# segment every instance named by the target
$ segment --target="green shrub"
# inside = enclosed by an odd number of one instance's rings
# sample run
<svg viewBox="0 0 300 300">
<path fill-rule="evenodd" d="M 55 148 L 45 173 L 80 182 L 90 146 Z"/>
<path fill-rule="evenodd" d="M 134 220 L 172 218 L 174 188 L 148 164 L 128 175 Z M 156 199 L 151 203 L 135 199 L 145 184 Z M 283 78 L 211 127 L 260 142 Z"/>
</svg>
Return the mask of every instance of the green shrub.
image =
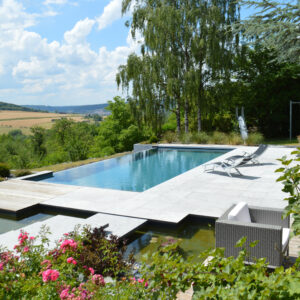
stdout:
<svg viewBox="0 0 300 300">
<path fill-rule="evenodd" d="M 100 150 L 100 156 L 109 156 L 115 154 L 114 148 L 109 146 L 107 146 Z"/>
<path fill-rule="evenodd" d="M 209 143 L 214 144 L 227 144 L 229 143 L 228 138 L 228 137 L 225 133 L 217 131 L 214 131 L 209 140 Z"/>
<path fill-rule="evenodd" d="M 29 170 L 25 169 L 19 169 L 21 170 L 17 170 L 13 172 L 16 177 L 20 177 L 28 175 L 30 175 L 33 173 Z"/>
<path fill-rule="evenodd" d="M 158 142 L 158 138 L 154 135 L 152 135 L 149 139 L 149 143 L 153 144 L 151 143 L 157 143 Z"/>
<path fill-rule="evenodd" d="M 193 141 L 193 137 L 192 133 L 182 133 L 181 135 L 180 133 L 179 140 L 180 142 L 184 144 L 191 144 Z"/>
<path fill-rule="evenodd" d="M 8 177 L 10 176 L 10 172 L 9 168 L 6 164 L 2 163 L 0 163 L 0 177 Z"/>
<path fill-rule="evenodd" d="M 251 133 L 248 135 L 248 139 L 246 141 L 247 144 L 250 145 L 258 145 L 262 143 L 263 143 L 264 139 L 263 135 L 261 133 L 255 132 L 257 133 Z"/>
<path fill-rule="evenodd" d="M 209 140 L 209 135 L 205 132 L 195 132 L 197 133 L 193 133 L 192 139 L 194 143 L 201 144 L 207 144 Z"/>
<path fill-rule="evenodd" d="M 92 266 L 95 272 L 104 276 L 111 276 L 115 277 L 126 273 L 132 264 L 134 260 L 129 260 L 125 261 L 123 257 L 126 250 L 126 245 L 125 240 L 120 239 L 116 236 L 111 234 L 107 240 L 107 232 L 104 231 L 104 226 L 99 228 L 95 228 L 92 230 L 89 228 L 85 228 L 83 232 L 83 236 L 82 241 L 83 248 L 82 248 L 79 260 L 82 265 Z"/>
<path fill-rule="evenodd" d="M 162 130 L 163 132 L 172 131 L 174 132 L 175 131 L 177 126 L 176 115 L 173 113 L 171 113 L 168 117 L 167 121 L 162 125 Z"/>
<path fill-rule="evenodd" d="M 169 131 L 168 131 L 165 133 L 164 134 L 162 138 L 162 141 L 164 141 L 168 143 L 170 143 L 177 142 L 178 140 L 178 136 L 175 132 Z"/>
<path fill-rule="evenodd" d="M 237 145 L 244 144 L 244 142 L 240 134 L 239 134 L 235 132 L 231 132 L 228 136 L 228 138 L 229 144 L 233 145 Z"/>
<path fill-rule="evenodd" d="M 18 241 L 14 247 L 16 253 L 0 248 L 0 299 L 97 299 L 92 296 L 106 285 L 103 275 L 120 275 L 129 277 L 129 271 L 132 265 L 131 261 L 125 260 L 122 256 L 125 250 L 124 243 L 116 237 L 108 238 L 108 233 L 104 233 L 103 228 L 92 230 L 88 227 L 83 228 L 80 232 L 78 226 L 72 233 L 66 233 L 63 238 L 58 241 L 53 251 L 44 246 L 50 241 L 47 236 L 49 233 L 48 228 L 42 227 L 39 236 L 30 236 L 28 232 L 21 231 L 18 237 Z M 110 287 L 108 295 L 114 290 Z"/>
</svg>

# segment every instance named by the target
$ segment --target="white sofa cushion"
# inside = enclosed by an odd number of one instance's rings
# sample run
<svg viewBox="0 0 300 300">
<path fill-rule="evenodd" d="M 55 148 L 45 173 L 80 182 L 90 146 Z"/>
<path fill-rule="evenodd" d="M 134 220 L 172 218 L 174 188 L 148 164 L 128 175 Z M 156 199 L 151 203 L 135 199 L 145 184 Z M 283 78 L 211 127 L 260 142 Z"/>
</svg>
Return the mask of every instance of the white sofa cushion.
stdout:
<svg viewBox="0 0 300 300">
<path fill-rule="evenodd" d="M 245 202 L 239 202 L 230 212 L 228 215 L 228 220 L 230 220 L 242 222 L 247 223 L 251 223 L 250 212 L 249 214 L 248 204 Z"/>
<path fill-rule="evenodd" d="M 283 251 L 285 249 L 287 245 L 289 240 L 290 230 L 289 228 L 283 228 L 282 233 L 282 247 Z"/>
</svg>

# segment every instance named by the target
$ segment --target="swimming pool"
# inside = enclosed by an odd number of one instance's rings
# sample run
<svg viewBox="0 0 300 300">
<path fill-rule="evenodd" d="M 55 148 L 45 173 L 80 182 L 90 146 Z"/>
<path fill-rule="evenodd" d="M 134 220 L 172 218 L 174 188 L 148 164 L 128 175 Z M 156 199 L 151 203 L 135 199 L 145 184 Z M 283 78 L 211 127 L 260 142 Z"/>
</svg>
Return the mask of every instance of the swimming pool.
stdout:
<svg viewBox="0 0 300 300">
<path fill-rule="evenodd" d="M 125 155 L 121 157 L 106 160 L 54 173 L 54 176 L 42 181 L 53 183 L 93 187 L 105 188 L 121 190 L 141 192 L 159 184 L 189 170 L 221 155 L 232 149 L 196 149 L 152 149 L 146 151 Z"/>
</svg>

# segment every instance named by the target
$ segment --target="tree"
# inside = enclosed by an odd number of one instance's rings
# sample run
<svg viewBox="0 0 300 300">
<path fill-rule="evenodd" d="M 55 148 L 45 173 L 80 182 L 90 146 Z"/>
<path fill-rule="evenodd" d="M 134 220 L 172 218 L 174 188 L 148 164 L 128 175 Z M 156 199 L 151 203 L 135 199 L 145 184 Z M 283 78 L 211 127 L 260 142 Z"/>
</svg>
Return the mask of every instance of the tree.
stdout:
<svg viewBox="0 0 300 300">
<path fill-rule="evenodd" d="M 129 86 L 131 81 L 135 87 L 135 81 L 141 81 L 141 77 L 145 77 L 144 84 L 138 85 L 139 92 L 133 95 L 139 105 L 145 100 L 143 91 L 155 91 L 146 99 L 151 99 L 150 106 L 157 104 L 167 110 L 174 110 L 177 118 L 177 131 L 180 132 L 181 111 L 184 110 L 185 132 L 189 130 L 189 117 L 191 106 L 196 104 L 199 132 L 201 128 L 201 111 L 205 97 L 205 88 L 208 83 L 222 75 L 229 75 L 234 44 L 234 37 L 227 27 L 239 18 L 236 2 L 231 0 L 214 1 L 200 0 L 156 0 L 148 1 L 124 0 L 122 10 L 124 14 L 130 7 L 135 2 L 131 27 L 133 38 L 137 32 L 141 32 L 144 39 L 144 43 L 141 48 L 143 57 L 134 61 L 131 56 L 127 62 L 127 66 L 121 66 L 121 71 L 117 81 Z M 149 72 L 145 72 L 144 64 L 147 60 Z M 135 73 L 132 77 L 130 71 L 135 68 Z M 160 100 L 153 102 L 153 97 Z"/>
<path fill-rule="evenodd" d="M 262 45 L 266 48 L 275 50 L 277 55 L 275 59 L 279 62 L 287 62 L 299 64 L 300 62 L 300 25 L 299 27 L 300 19 L 300 1 L 289 1 L 253 0 L 240 0 L 240 3 L 249 7 L 253 6 L 259 11 L 237 26 L 238 30 L 242 30 L 243 35 L 250 40 L 254 38 L 254 42 Z"/>
<path fill-rule="evenodd" d="M 46 152 L 46 148 L 44 147 L 45 135 L 46 130 L 44 128 L 37 126 L 30 128 L 32 134 L 31 139 L 33 147 L 34 153 L 42 157 L 43 156 L 44 156 Z"/>
</svg>

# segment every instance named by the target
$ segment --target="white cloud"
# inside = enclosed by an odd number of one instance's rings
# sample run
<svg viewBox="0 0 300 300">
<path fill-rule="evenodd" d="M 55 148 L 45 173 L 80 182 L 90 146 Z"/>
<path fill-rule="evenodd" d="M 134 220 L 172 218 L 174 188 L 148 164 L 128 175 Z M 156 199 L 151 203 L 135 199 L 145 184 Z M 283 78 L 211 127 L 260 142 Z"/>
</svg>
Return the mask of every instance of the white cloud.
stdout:
<svg viewBox="0 0 300 300">
<path fill-rule="evenodd" d="M 26 13 L 22 4 L 14 0 L 3 0 L 1 5 L 0 6 L 0 32 L 4 30 L 8 30 L 14 28 L 26 28 L 35 25 L 35 21 L 36 15 L 34 14 L 30 14 Z"/>
<path fill-rule="evenodd" d="M 111 0 L 109 4 L 106 6 L 105 7 L 103 12 L 101 16 L 96 19 L 98 23 L 98 29 L 100 30 L 106 27 L 111 24 L 118 19 L 122 18 L 121 17 L 122 0 Z"/>
<path fill-rule="evenodd" d="M 59 5 L 63 5 L 67 3 L 69 1 L 67 0 L 47 0 L 43 2 L 44 5 L 48 5 L 52 4 Z"/>
<path fill-rule="evenodd" d="M 95 21 L 88 18 L 86 18 L 86 19 L 78 21 L 75 25 L 72 30 L 65 32 L 64 37 L 65 41 L 69 44 L 77 44 L 84 43 L 85 41 L 86 36 L 89 34 L 92 29 L 92 28 L 95 23 Z"/>
<path fill-rule="evenodd" d="M 54 105 L 96 103 L 105 102 L 119 93 L 115 81 L 115 76 L 119 65 L 125 63 L 128 55 L 138 49 L 138 43 L 128 35 L 127 40 L 127 45 L 121 46 L 109 51 L 106 47 L 102 47 L 96 51 L 86 42 L 86 38 L 90 33 L 96 21 L 88 18 L 78 21 L 71 30 L 65 32 L 63 42 L 56 41 L 50 42 L 39 34 L 28 29 L 29 25 L 35 23 L 36 15 L 26 13 L 22 5 L 15 0 L 4 0 L 0 6 L 0 99 L 11 99 L 12 102 L 22 104 L 45 104 Z"/>
</svg>

